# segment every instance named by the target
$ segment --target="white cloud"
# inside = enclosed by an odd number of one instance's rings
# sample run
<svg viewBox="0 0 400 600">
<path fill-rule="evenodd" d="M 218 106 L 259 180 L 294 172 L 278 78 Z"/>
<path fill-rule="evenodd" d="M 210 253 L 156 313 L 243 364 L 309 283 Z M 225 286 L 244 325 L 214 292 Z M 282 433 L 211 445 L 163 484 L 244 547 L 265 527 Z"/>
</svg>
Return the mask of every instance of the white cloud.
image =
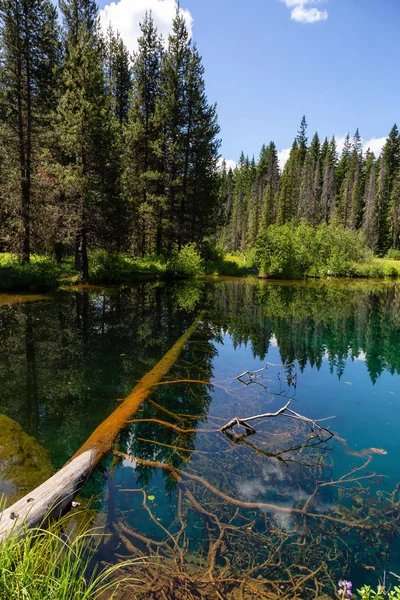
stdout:
<svg viewBox="0 0 400 600">
<path fill-rule="evenodd" d="M 378 158 L 382 151 L 384 145 L 385 145 L 387 138 L 385 137 L 381 137 L 383 138 L 371 138 L 371 139 L 367 141 L 363 141 L 363 150 L 364 154 L 368 149 L 374 153 L 376 158 Z"/>
<path fill-rule="evenodd" d="M 293 8 L 300 5 L 303 6 L 309 4 L 317 4 L 324 0 L 282 0 L 287 7 L 289 8 Z"/>
<path fill-rule="evenodd" d="M 289 147 L 278 152 L 278 156 L 279 164 L 281 171 L 282 171 L 288 159 L 290 154 L 291 148 Z"/>
<path fill-rule="evenodd" d="M 234 169 L 236 168 L 237 164 L 237 162 L 231 159 L 227 159 L 222 157 L 218 160 L 218 168 L 222 170 L 222 164 L 224 160 L 226 165 L 226 170 L 229 171 L 229 169 L 235 170 Z"/>
<path fill-rule="evenodd" d="M 378 158 L 382 150 L 387 138 L 383 137 L 381 138 L 372 138 L 368 140 L 364 140 L 362 137 L 362 148 L 364 155 L 369 148 L 374 154 L 376 158 Z M 337 152 L 340 158 L 344 146 L 345 140 L 345 136 L 336 138 L 336 142 Z"/>
<path fill-rule="evenodd" d="M 338 156 L 340 156 L 343 150 L 345 142 L 346 137 L 344 136 L 336 138 L 335 137 L 336 145 L 336 149 Z"/>
<path fill-rule="evenodd" d="M 325 0 L 281 0 L 291 11 L 291 20 L 298 22 L 312 24 L 321 21 L 326 21 L 328 18 L 328 12 L 325 10 L 320 10 L 314 6 L 308 8 L 308 5 L 315 5 L 327 1 Z"/>
<path fill-rule="evenodd" d="M 291 20 L 298 22 L 311 24 L 321 21 L 326 21 L 328 18 L 328 11 L 322 11 L 314 7 L 310 8 L 307 8 L 303 5 L 298 5 L 292 10 L 291 15 Z"/>
<path fill-rule="evenodd" d="M 140 24 L 143 20 L 146 13 L 151 11 L 155 25 L 166 41 L 171 30 L 172 22 L 176 12 L 177 3 L 176 0 L 120 0 L 106 5 L 100 12 L 100 19 L 102 28 L 105 32 L 110 23 L 114 30 L 119 32 L 130 52 L 137 50 L 137 41 L 141 34 L 140 28 Z M 192 31 L 193 19 L 189 10 L 181 8 L 181 12 L 185 20 L 190 36 Z"/>
</svg>

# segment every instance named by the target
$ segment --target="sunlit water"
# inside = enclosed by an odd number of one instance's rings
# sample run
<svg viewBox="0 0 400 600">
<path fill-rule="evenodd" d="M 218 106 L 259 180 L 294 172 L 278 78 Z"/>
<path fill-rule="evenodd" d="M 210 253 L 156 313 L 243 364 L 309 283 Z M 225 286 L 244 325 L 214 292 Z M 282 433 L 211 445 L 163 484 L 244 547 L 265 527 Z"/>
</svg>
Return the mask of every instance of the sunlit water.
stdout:
<svg viewBox="0 0 400 600">
<path fill-rule="evenodd" d="M 148 282 L 132 289 L 59 293 L 36 301 L 0 306 L 0 412 L 4 415 L 0 437 L 0 490 L 10 501 L 41 481 L 71 457 L 94 429 L 132 389 L 139 378 L 152 368 L 204 308 L 204 318 L 169 374 L 169 384 L 159 386 L 151 398 L 159 407 L 147 401 L 136 418 L 143 421 L 131 424 L 116 443 L 117 451 L 134 459 L 110 456 L 85 486 L 81 496 L 97 498 L 93 506 L 110 534 L 99 549 L 101 557 L 113 562 L 133 553 L 159 555 L 170 572 L 179 569 L 189 577 L 207 572 L 212 561 L 213 576 L 222 589 L 238 589 L 244 576 L 256 598 L 261 588 L 289 596 L 297 584 L 304 599 L 325 592 L 333 596 L 333 586 L 341 575 L 360 583 L 376 584 L 385 570 L 400 573 L 399 525 L 400 389 L 400 286 L 393 284 L 338 283 L 282 284 L 254 281 L 229 280 L 210 283 L 162 285 Z M 283 417 L 253 421 L 257 433 L 234 440 L 217 430 L 231 419 L 277 411 L 291 399 L 291 409 L 314 420 L 335 417 L 321 423 L 336 435 L 318 435 L 302 422 Z M 235 377 L 246 371 L 254 372 L 268 366 L 257 374 L 239 381 Z M 185 434 L 154 420 L 193 430 Z M 173 465 L 175 478 L 159 465 Z M 188 585 L 183 575 L 179 585 Z M 165 586 L 167 597 L 175 597 Z M 235 428 L 237 436 L 246 430 Z"/>
</svg>

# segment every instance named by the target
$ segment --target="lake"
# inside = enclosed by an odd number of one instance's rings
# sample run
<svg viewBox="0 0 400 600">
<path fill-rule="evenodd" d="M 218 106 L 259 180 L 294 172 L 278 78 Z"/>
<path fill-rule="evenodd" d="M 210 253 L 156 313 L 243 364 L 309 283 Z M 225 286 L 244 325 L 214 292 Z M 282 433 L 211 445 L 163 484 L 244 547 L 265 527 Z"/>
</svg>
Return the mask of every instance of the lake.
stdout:
<svg viewBox="0 0 400 600">
<path fill-rule="evenodd" d="M 139 562 L 136 570 L 142 581 L 138 598 L 332 598 L 339 578 L 351 579 L 356 587 L 366 583 L 374 585 L 386 575 L 390 583 L 397 580 L 390 572 L 400 574 L 400 435 L 400 284 L 343 281 L 298 283 L 221 279 L 191 283 L 142 283 L 133 288 L 66 291 L 31 299 L 6 297 L 0 311 L 0 491 L 9 503 L 31 490 L 63 465 L 95 429 L 201 314 L 200 323 L 169 374 L 118 439 L 114 454 L 106 459 L 80 492 L 82 505 L 90 498 L 93 523 L 106 527 L 96 556 L 105 562 L 117 562 L 131 556 L 151 556 L 151 564 Z M 291 401 L 285 414 L 248 422 L 255 430 L 237 425 L 223 433 L 219 429 L 230 421 L 278 411 Z M 296 416 L 317 420 L 323 430 Z"/>
</svg>

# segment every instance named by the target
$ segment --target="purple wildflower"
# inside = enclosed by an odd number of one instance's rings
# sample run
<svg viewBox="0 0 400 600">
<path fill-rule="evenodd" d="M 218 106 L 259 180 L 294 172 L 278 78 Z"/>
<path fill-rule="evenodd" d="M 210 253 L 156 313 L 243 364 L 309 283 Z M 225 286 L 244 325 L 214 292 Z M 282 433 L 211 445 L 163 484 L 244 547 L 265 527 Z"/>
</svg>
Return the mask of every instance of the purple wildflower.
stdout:
<svg viewBox="0 0 400 600">
<path fill-rule="evenodd" d="M 352 582 L 350 581 L 343 580 L 339 580 L 338 584 L 339 588 L 339 590 L 337 590 L 338 595 L 343 599 L 348 598 L 352 598 Z"/>
</svg>

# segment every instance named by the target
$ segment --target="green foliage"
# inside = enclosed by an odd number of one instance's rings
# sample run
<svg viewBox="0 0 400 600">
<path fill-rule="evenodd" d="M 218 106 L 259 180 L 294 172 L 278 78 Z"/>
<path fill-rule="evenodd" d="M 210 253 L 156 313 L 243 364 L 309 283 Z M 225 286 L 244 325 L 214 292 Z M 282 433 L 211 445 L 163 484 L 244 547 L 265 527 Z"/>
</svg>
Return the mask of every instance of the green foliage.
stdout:
<svg viewBox="0 0 400 600">
<path fill-rule="evenodd" d="M 201 254 L 202 258 L 206 261 L 223 261 L 225 257 L 225 251 L 223 247 L 215 243 L 211 240 L 209 238 L 205 238 L 202 243 L 199 247 Z"/>
<path fill-rule="evenodd" d="M 352 274 L 353 263 L 365 261 L 369 255 L 362 234 L 342 227 L 335 227 L 323 224 L 315 228 L 303 221 L 297 226 L 292 223 L 286 223 L 282 225 L 274 225 L 268 228 L 266 232 L 259 237 L 255 247 L 255 262 L 262 274 L 274 277 L 290 279 L 302 278 L 306 275 L 325 276 L 347 276 Z"/>
<path fill-rule="evenodd" d="M 207 275 L 222 276 L 244 276 L 248 274 L 248 268 L 244 264 L 240 265 L 237 261 L 224 259 L 222 260 L 213 260 L 205 262 L 205 271 Z"/>
<path fill-rule="evenodd" d="M 400 260 L 400 250 L 398 249 L 391 248 L 386 254 L 385 258 L 391 260 Z"/>
<path fill-rule="evenodd" d="M 106 284 L 123 283 L 128 283 L 137 279 L 142 275 L 160 275 L 165 273 L 165 260 L 161 257 L 151 257 L 131 259 L 117 252 L 109 252 L 102 249 L 91 254 L 90 261 L 89 281 L 92 283 L 102 283 Z"/>
<path fill-rule="evenodd" d="M 387 591 L 385 588 L 378 584 L 376 591 L 369 586 L 364 586 L 359 590 L 356 591 L 362 600 L 400 600 L 400 587 L 396 586 L 391 590 Z"/>
<path fill-rule="evenodd" d="M 375 258 L 364 263 L 355 265 L 353 275 L 357 277 L 369 277 L 373 278 L 398 277 L 400 276 L 400 261 L 396 260 L 383 259 L 379 258 Z"/>
<path fill-rule="evenodd" d="M 43 291 L 56 288 L 60 282 L 60 269 L 55 261 L 46 257 L 32 256 L 30 263 L 22 262 L 16 255 L 5 253 L 0 255 L 0 290 L 20 290 Z"/>
<path fill-rule="evenodd" d="M 122 583 L 128 583 L 128 579 L 118 582 L 111 577 L 123 566 L 132 565 L 133 561 L 127 561 L 116 566 L 100 570 L 95 568 L 91 575 L 87 574 L 89 565 L 96 550 L 96 531 L 77 534 L 74 538 L 60 538 L 60 525 L 56 524 L 49 529 L 33 528 L 23 539 L 9 538 L 2 544 L 0 552 L 0 598 L 10 600 L 22 599 L 27 600 L 62 600 L 69 598 L 76 600 L 94 600 L 107 592 L 109 598 L 113 598 Z"/>
<path fill-rule="evenodd" d="M 183 246 L 180 251 L 174 252 L 171 258 L 167 262 L 167 274 L 172 277 L 177 278 L 191 278 L 203 274 L 204 270 L 204 262 L 199 253 L 196 244 L 190 243 Z"/>
<path fill-rule="evenodd" d="M 203 288 L 201 283 L 185 283 L 187 282 L 178 284 L 173 292 L 173 296 L 177 307 L 181 310 L 189 312 L 194 311 L 197 307 L 199 303 L 202 298 L 202 294 Z"/>
</svg>

